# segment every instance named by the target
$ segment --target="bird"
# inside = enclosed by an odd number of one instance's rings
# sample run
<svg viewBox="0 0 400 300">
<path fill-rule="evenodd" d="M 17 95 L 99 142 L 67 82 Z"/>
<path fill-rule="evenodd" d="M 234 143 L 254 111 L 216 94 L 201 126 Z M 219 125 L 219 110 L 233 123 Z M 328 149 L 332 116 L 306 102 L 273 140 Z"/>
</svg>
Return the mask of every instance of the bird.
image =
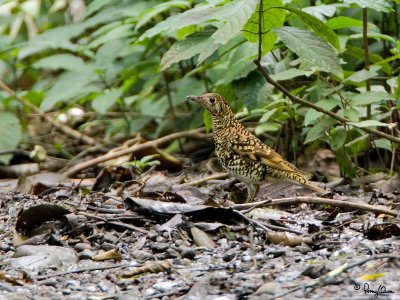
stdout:
<svg viewBox="0 0 400 300">
<path fill-rule="evenodd" d="M 212 126 L 215 145 L 215 152 L 220 164 L 234 177 L 245 183 L 247 190 L 247 194 L 246 203 L 252 202 L 258 193 L 260 184 L 264 182 L 269 182 L 273 180 L 280 180 L 289 181 L 295 184 L 303 186 L 319 193 L 324 193 L 325 190 L 309 181 L 307 175 L 298 169 L 292 164 L 287 161 L 273 149 L 266 145 L 254 135 L 242 124 L 236 119 L 234 113 L 224 98 L 224 97 L 216 93 L 206 93 L 200 96 L 187 96 L 186 99 L 197 103 L 210 113 L 212 120 Z"/>
</svg>

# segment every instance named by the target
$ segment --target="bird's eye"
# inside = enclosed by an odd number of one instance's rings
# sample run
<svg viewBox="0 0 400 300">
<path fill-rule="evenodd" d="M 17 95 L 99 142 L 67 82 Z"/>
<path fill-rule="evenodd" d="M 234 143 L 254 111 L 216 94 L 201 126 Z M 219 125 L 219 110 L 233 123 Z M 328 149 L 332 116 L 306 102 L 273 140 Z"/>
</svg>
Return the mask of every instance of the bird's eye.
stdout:
<svg viewBox="0 0 400 300">
<path fill-rule="evenodd" d="M 210 98 L 209 101 L 210 103 L 214 103 L 215 102 L 215 98 Z"/>
</svg>

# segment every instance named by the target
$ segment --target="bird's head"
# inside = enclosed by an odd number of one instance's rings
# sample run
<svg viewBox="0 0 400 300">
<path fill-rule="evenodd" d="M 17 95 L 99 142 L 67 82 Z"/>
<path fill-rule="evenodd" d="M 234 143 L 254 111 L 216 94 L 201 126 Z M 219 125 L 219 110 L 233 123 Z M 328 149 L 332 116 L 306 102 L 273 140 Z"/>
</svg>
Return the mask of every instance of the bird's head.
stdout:
<svg viewBox="0 0 400 300">
<path fill-rule="evenodd" d="M 218 117 L 219 116 L 228 114 L 231 111 L 227 103 L 226 103 L 224 98 L 220 95 L 216 93 L 207 93 L 200 96 L 187 96 L 186 98 L 187 100 L 191 100 L 198 103 L 204 108 L 208 110 L 212 116 Z"/>
</svg>

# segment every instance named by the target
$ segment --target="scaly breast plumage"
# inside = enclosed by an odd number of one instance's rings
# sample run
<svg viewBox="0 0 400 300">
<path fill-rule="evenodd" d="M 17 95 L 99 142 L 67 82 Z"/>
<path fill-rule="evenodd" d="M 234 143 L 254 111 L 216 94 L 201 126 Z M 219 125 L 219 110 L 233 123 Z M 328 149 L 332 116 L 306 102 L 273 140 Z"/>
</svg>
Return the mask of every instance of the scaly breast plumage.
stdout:
<svg viewBox="0 0 400 300">
<path fill-rule="evenodd" d="M 220 163 L 229 172 L 234 176 L 244 181 L 257 182 L 264 181 L 267 176 L 269 172 L 269 168 L 267 166 L 254 161 L 254 162 L 222 146 L 217 144 L 216 147 L 216 153 Z"/>
</svg>

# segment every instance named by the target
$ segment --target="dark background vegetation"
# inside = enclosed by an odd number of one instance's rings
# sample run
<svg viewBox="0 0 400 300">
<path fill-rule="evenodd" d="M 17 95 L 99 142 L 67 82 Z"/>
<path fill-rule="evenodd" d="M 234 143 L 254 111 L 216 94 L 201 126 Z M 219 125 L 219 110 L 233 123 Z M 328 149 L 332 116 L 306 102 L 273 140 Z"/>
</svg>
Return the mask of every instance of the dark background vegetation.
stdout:
<svg viewBox="0 0 400 300">
<path fill-rule="evenodd" d="M 290 1 L 272 0 L 263 2 L 260 27 L 259 0 L 164 1 L 112 0 L 82 1 L 0 1 L 0 77 L 3 84 L 0 93 L 0 135 L 1 163 L 9 164 L 13 154 L 3 154 L 18 148 L 31 151 L 35 145 L 42 145 L 50 155 L 69 159 L 84 149 L 81 141 L 65 133 L 60 134 L 48 120 L 54 119 L 94 139 L 102 145 L 116 145 L 140 132 L 148 138 L 156 138 L 174 132 L 196 128 L 204 124 L 210 129 L 210 118 L 200 108 L 186 102 L 184 97 L 214 91 L 224 95 L 240 119 L 251 122 L 257 135 L 292 161 L 305 154 L 306 159 L 318 149 L 325 148 L 332 150 L 340 167 L 341 175 L 350 178 L 379 171 L 391 174 L 398 164 L 397 156 L 399 108 L 399 31 L 397 1 Z M 266 81 L 253 61 L 260 53 L 262 65 L 271 77 L 295 95 L 318 107 L 318 111 L 295 101 Z M 173 143 L 167 151 L 178 150 L 178 143 Z M 370 129 L 375 129 L 383 134 L 371 134 Z M 343 120 L 333 118 L 332 113 Z"/>
</svg>

